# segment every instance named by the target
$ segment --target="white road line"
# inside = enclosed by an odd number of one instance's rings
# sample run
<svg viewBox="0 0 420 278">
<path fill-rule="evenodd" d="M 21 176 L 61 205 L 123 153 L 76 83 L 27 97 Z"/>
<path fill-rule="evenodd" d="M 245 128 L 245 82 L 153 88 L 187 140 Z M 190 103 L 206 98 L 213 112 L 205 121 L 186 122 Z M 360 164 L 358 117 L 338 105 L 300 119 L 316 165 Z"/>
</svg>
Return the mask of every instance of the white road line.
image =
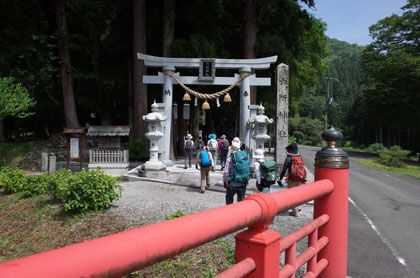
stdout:
<svg viewBox="0 0 420 278">
<path fill-rule="evenodd" d="M 348 199 L 358 211 L 367 221 L 375 232 L 379 237 L 391 251 L 393 255 L 401 265 L 406 266 L 406 261 L 394 248 L 386 237 L 382 235 L 378 229 L 372 221 L 362 209 L 358 207 L 354 201 L 349 197 L 348 198 Z"/>
</svg>

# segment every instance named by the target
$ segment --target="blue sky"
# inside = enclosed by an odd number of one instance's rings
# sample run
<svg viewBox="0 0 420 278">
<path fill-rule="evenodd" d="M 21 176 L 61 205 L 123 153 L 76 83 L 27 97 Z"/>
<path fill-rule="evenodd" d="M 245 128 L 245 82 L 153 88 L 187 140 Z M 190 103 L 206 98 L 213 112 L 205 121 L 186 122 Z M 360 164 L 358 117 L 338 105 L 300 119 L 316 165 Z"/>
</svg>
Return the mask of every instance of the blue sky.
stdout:
<svg viewBox="0 0 420 278">
<path fill-rule="evenodd" d="M 372 42 L 368 28 L 382 18 L 392 15 L 393 13 L 401 15 L 401 7 L 405 5 L 407 1 L 405 0 L 315 0 L 315 7 L 316 11 L 309 9 L 308 11 L 314 14 L 316 17 L 321 19 L 328 24 L 326 33 L 330 38 L 334 38 L 351 43 L 356 43 L 360 45 L 366 45 Z"/>
</svg>

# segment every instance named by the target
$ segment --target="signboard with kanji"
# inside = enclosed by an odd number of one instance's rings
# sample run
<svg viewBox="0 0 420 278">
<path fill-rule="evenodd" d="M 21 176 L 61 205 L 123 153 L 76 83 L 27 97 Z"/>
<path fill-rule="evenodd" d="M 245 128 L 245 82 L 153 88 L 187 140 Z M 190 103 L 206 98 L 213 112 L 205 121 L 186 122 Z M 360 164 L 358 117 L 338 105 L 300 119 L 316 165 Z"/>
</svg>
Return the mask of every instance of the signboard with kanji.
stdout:
<svg viewBox="0 0 420 278">
<path fill-rule="evenodd" d="M 78 159 L 80 157 L 79 152 L 79 138 L 70 138 L 70 159 Z"/>
<path fill-rule="evenodd" d="M 199 76 L 199 80 L 202 81 L 214 81 L 215 77 L 215 60 L 213 59 L 201 59 L 200 61 Z"/>
</svg>

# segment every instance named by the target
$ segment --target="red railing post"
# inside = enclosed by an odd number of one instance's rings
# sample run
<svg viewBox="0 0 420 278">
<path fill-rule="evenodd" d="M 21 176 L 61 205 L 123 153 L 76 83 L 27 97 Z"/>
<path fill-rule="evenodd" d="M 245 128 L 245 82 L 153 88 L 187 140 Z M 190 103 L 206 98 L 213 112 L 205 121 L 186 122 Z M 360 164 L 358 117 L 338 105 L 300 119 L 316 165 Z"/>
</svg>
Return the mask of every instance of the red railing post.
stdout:
<svg viewBox="0 0 420 278">
<path fill-rule="evenodd" d="M 261 220 L 256 224 L 252 226 L 247 230 L 235 236 L 236 242 L 236 250 L 235 259 L 237 263 L 247 258 L 252 258 L 256 265 L 256 270 L 244 277 L 251 278 L 264 278 L 279 277 L 280 241 L 281 234 L 274 231 L 269 231 L 268 228 L 277 212 L 277 204 L 274 198 L 268 194 L 262 193 L 247 196 L 246 200 L 254 200 L 259 204 L 263 212 Z"/>
<path fill-rule="evenodd" d="M 347 247 L 348 225 L 348 195 L 349 173 L 349 161 L 347 153 L 336 147 L 336 143 L 343 137 L 341 133 L 332 128 L 322 134 L 322 138 L 327 142 L 328 146 L 324 148 L 316 154 L 315 163 L 315 180 L 328 179 L 334 183 L 334 191 L 330 194 L 314 201 L 314 219 L 324 214 L 330 215 L 330 221 L 318 230 L 319 238 L 325 236 L 329 238 L 329 244 L 318 253 L 318 260 L 325 258 L 328 262 L 328 267 L 317 277 L 334 278 L 347 278 Z"/>
</svg>

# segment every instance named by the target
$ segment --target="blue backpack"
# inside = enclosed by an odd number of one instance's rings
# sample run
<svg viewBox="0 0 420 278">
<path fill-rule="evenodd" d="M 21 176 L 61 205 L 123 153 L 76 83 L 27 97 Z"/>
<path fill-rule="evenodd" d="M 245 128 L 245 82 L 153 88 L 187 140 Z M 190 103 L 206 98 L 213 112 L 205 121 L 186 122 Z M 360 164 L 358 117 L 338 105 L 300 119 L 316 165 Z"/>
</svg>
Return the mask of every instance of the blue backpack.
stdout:
<svg viewBox="0 0 420 278">
<path fill-rule="evenodd" d="M 243 151 L 238 151 L 234 153 L 233 153 L 231 157 L 233 165 L 232 170 L 233 170 L 229 176 L 227 181 L 233 181 L 236 183 L 242 183 L 247 184 L 251 176 L 249 165 L 249 162 L 247 153 Z"/>
<path fill-rule="evenodd" d="M 207 151 L 205 150 L 200 152 L 201 160 L 201 166 L 203 167 L 212 165 L 211 164 L 211 162 Z"/>
</svg>

